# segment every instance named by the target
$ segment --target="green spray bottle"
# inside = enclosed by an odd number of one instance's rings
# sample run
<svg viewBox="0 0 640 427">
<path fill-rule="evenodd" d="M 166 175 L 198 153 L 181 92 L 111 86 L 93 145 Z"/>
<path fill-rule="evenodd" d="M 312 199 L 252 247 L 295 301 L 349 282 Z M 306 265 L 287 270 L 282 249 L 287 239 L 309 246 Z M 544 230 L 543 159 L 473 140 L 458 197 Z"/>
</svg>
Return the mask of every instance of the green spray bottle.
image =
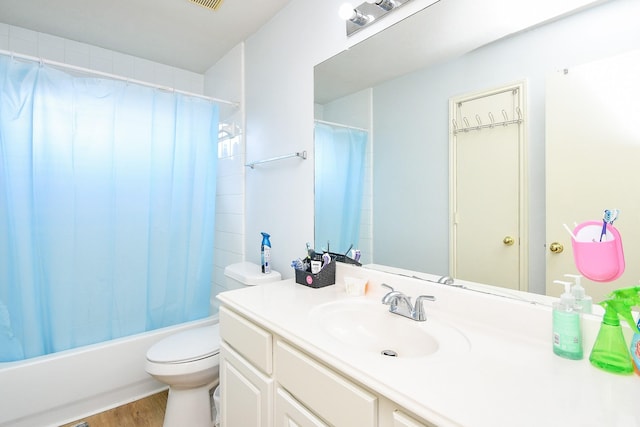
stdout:
<svg viewBox="0 0 640 427">
<path fill-rule="evenodd" d="M 634 332 L 639 333 L 631 312 L 631 307 L 640 305 L 640 287 L 631 287 L 617 290 L 611 293 L 608 299 L 599 304 L 604 307 L 605 311 L 599 332 L 596 339 L 589 359 L 592 365 L 608 372 L 623 374 L 630 374 L 634 371 L 632 360 L 621 328 L 619 316 L 623 316 Z"/>
</svg>

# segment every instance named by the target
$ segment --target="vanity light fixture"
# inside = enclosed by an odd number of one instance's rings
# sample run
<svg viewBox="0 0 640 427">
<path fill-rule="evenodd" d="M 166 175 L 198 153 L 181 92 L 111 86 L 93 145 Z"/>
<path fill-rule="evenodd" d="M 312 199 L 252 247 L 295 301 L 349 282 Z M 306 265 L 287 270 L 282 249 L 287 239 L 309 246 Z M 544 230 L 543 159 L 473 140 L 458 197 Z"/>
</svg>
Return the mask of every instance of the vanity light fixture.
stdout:
<svg viewBox="0 0 640 427">
<path fill-rule="evenodd" d="M 339 10 L 339 14 L 341 18 L 354 24 L 358 26 L 363 26 L 370 22 L 370 18 L 365 15 L 359 10 L 355 8 L 349 3 L 343 3 Z"/>
<path fill-rule="evenodd" d="M 346 21 L 346 30 L 347 36 L 351 36 L 352 34 L 370 24 L 374 21 L 379 19 L 386 14 L 411 0 L 368 0 L 356 7 L 349 3 L 345 3 L 340 7 L 339 12 L 340 17 Z"/>
<path fill-rule="evenodd" d="M 396 5 L 395 1 L 391 0 L 366 0 L 367 3 L 376 5 L 382 9 L 386 11 L 389 11 L 396 7 Z"/>
</svg>

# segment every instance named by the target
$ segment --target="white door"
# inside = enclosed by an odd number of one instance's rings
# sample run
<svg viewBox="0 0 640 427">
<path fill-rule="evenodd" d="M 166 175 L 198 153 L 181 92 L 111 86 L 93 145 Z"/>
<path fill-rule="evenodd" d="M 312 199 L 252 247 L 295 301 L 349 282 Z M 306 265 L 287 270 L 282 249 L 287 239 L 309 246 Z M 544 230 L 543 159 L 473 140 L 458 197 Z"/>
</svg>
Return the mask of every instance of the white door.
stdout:
<svg viewBox="0 0 640 427">
<path fill-rule="evenodd" d="M 451 190 L 452 195 L 451 272 L 455 278 L 479 282 L 517 290 L 527 290 L 526 257 L 527 239 L 524 213 L 526 200 L 524 189 L 525 178 L 524 115 L 524 84 L 517 84 L 482 93 L 452 99 Z"/>
<path fill-rule="evenodd" d="M 637 187 L 640 176 L 640 57 L 640 52 L 637 51 L 555 72 L 547 77 L 546 112 L 546 190 L 547 294 L 558 296 L 562 288 L 552 284 L 552 280 L 562 280 L 565 273 L 578 273 L 574 263 L 570 234 L 562 227 L 565 223 L 571 228 L 577 223 L 589 220 L 601 220 L 604 209 L 620 209 L 620 216 L 614 224 L 621 234 L 626 263 L 625 273 L 616 281 L 609 283 L 600 283 L 583 280 L 587 293 L 599 302 L 613 289 L 637 285 L 640 278 L 640 200 Z M 551 243 L 561 244 L 563 252 L 551 252 Z"/>
</svg>

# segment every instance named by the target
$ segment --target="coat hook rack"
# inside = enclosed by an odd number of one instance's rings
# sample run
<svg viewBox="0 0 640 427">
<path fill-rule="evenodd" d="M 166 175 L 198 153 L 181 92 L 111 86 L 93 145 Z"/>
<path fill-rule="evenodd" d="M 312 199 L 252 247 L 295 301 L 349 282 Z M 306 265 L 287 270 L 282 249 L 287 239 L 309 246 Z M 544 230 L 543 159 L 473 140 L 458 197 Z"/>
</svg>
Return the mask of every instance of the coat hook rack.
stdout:
<svg viewBox="0 0 640 427">
<path fill-rule="evenodd" d="M 308 159 L 307 158 L 307 154 L 306 150 L 301 152 L 297 152 L 281 156 L 266 159 L 252 162 L 246 164 L 244 165 L 253 169 L 254 169 L 255 165 L 286 159 L 295 157 L 299 157 L 304 160 Z"/>
<path fill-rule="evenodd" d="M 493 128 L 498 125 L 506 126 L 514 124 L 520 124 L 524 121 L 522 112 L 519 106 L 515 110 L 518 117 L 510 120 L 507 112 L 503 109 L 501 111 L 504 121 L 500 122 L 496 122 L 494 116 L 491 112 L 488 113 L 489 123 L 484 124 L 481 119 L 480 115 L 476 114 L 475 117 L 477 124 L 472 126 L 466 116 L 461 118 L 464 124 L 464 127 L 460 128 L 456 120 L 452 118 L 453 133 L 456 134 L 460 132 L 466 132 L 488 128 Z"/>
</svg>

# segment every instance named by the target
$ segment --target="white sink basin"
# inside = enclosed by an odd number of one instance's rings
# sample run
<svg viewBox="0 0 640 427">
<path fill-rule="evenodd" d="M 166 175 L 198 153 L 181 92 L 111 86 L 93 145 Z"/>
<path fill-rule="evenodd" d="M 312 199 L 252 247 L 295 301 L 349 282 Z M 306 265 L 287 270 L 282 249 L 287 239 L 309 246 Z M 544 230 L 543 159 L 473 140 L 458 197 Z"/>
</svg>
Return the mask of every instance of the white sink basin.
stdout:
<svg viewBox="0 0 640 427">
<path fill-rule="evenodd" d="M 395 314 L 389 313 L 389 307 L 380 302 L 367 299 L 349 299 L 319 305 L 309 313 L 314 326 L 333 339 L 354 351 L 378 354 L 382 357 L 391 356 L 408 358 L 431 357 L 438 355 L 469 352 L 470 347 L 469 341 L 458 329 L 444 322 L 439 321 L 430 316 L 427 305 L 427 321 L 420 322 Z"/>
</svg>

